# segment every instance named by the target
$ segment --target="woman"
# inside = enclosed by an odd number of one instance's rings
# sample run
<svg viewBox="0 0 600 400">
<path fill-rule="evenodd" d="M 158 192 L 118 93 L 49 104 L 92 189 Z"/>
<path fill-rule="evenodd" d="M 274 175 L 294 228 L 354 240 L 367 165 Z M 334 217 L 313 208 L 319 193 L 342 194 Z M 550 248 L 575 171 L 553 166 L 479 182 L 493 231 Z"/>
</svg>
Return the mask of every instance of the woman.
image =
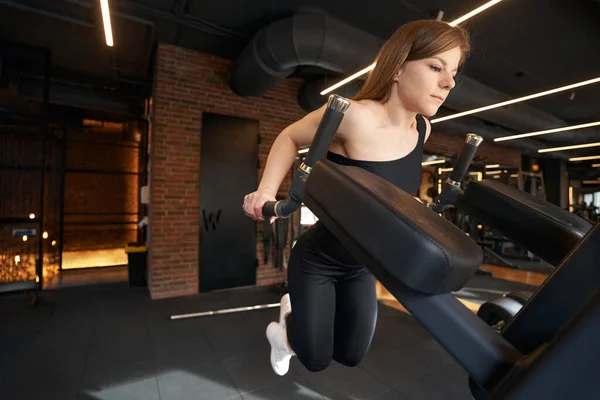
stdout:
<svg viewBox="0 0 600 400">
<path fill-rule="evenodd" d="M 465 30 L 440 21 L 420 20 L 401 26 L 382 46 L 376 60 L 376 66 L 357 95 L 352 100 L 327 155 L 328 159 L 337 163 L 364 168 L 382 177 L 408 193 L 415 193 L 420 186 L 422 149 L 431 129 L 427 117 L 434 116 L 455 84 L 455 75 L 470 50 L 469 37 Z M 271 365 L 279 376 L 287 373 L 291 356 L 295 355 L 309 371 L 324 370 L 333 359 L 346 366 L 358 366 L 368 349 L 374 333 L 377 316 L 377 303 L 375 279 L 370 272 L 353 257 L 325 226 L 318 222 L 301 236 L 292 250 L 288 267 L 288 293 L 282 298 L 279 321 L 270 323 L 266 333 L 271 346 Z M 257 191 L 244 197 L 244 213 L 255 220 L 262 220 L 262 206 L 267 201 L 274 201 L 279 186 L 292 165 L 300 147 L 310 145 L 325 110 L 324 106 L 284 129 L 274 143 L 269 155 L 262 179 Z"/>
</svg>

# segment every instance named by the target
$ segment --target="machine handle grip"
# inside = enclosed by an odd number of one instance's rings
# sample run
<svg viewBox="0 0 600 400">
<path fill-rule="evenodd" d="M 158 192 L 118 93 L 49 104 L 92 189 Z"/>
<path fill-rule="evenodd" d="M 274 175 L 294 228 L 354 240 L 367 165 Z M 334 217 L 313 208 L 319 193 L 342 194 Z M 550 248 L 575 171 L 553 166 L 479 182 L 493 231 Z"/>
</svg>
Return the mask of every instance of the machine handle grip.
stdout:
<svg viewBox="0 0 600 400">
<path fill-rule="evenodd" d="M 299 208 L 301 204 L 293 200 L 289 199 L 285 199 L 277 202 L 269 201 L 264 204 L 262 209 L 262 213 L 264 217 L 269 217 L 288 218 L 295 211 Z"/>
<path fill-rule="evenodd" d="M 350 100 L 335 94 L 329 96 L 326 109 L 318 127 L 306 157 L 304 161 L 296 171 L 289 192 L 289 198 L 278 202 L 266 202 L 263 207 L 263 216 L 268 217 L 272 217 L 287 218 L 302 205 L 304 194 L 304 187 L 314 165 L 319 160 L 325 158 L 326 154 L 329 149 L 344 116 L 350 105 Z"/>
<path fill-rule="evenodd" d="M 311 169 L 317 161 L 324 158 L 335 136 L 345 114 L 350 105 L 350 100 L 334 94 L 329 97 L 326 109 L 314 137 L 308 153 L 303 163 Z"/>
<path fill-rule="evenodd" d="M 479 146 L 482 142 L 483 138 L 470 132 L 465 139 L 465 143 L 462 149 L 456 164 L 450 176 L 443 184 L 442 190 L 436 202 L 430 204 L 429 208 L 437 212 L 442 212 L 450 205 L 456 205 L 457 202 L 461 194 L 461 184 Z"/>
<path fill-rule="evenodd" d="M 483 140 L 480 136 L 470 133 L 469 133 L 465 139 L 465 143 L 462 149 L 456 164 L 451 174 L 450 179 L 455 182 L 460 182 L 463 180 L 466 173 L 476 153 L 479 146 Z"/>
</svg>

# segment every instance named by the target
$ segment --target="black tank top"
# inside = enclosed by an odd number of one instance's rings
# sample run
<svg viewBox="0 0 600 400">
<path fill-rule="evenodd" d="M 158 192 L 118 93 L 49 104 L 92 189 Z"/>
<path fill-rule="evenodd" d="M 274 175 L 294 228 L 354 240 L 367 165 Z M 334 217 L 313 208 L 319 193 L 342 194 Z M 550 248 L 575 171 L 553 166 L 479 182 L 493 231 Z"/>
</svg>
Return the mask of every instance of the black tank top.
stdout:
<svg viewBox="0 0 600 400">
<path fill-rule="evenodd" d="M 417 116 L 417 128 L 419 135 L 416 147 L 408 154 L 402 158 L 390 161 L 366 161 L 350 159 L 336 153 L 328 152 L 327 159 L 337 164 L 353 166 L 359 167 L 379 176 L 410 194 L 414 194 L 420 187 L 422 178 L 421 177 L 422 171 L 421 164 L 424 140 L 426 135 L 426 125 L 422 116 Z"/>
<path fill-rule="evenodd" d="M 407 155 L 399 159 L 388 161 L 367 161 L 350 159 L 336 153 L 328 152 L 327 159 L 338 164 L 359 167 L 379 176 L 410 194 L 414 194 L 420 188 L 422 170 L 421 165 L 423 146 L 426 134 L 426 124 L 422 116 L 417 116 L 417 128 L 419 135 L 416 147 Z M 344 269 L 357 267 L 361 265 L 355 258 L 319 220 L 315 225 L 302 234 L 295 248 L 304 263 L 309 263 L 318 269 L 321 274 L 336 274 L 340 267 Z"/>
</svg>

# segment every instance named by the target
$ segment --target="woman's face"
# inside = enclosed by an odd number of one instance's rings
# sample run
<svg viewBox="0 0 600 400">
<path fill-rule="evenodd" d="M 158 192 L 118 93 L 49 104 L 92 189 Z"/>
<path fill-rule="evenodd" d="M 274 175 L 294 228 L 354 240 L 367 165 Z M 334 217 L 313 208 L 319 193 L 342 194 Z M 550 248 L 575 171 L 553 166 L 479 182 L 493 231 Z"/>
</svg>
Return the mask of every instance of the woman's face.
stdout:
<svg viewBox="0 0 600 400">
<path fill-rule="evenodd" d="M 405 108 L 428 117 L 435 115 L 455 84 L 454 80 L 461 57 L 460 46 L 425 59 L 409 61 L 397 72 L 394 79 L 398 98 Z"/>
</svg>

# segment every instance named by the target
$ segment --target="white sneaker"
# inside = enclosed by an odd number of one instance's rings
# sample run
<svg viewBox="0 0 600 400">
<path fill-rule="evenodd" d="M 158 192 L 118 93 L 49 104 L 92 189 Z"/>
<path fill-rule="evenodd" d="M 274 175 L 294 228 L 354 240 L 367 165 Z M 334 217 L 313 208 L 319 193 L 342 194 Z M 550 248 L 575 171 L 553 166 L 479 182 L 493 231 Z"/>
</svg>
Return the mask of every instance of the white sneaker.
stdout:
<svg viewBox="0 0 600 400">
<path fill-rule="evenodd" d="M 291 357 L 296 354 L 290 348 L 287 339 L 287 334 L 285 325 L 283 325 L 277 322 L 271 322 L 268 326 L 266 332 L 267 338 L 271 346 L 270 360 L 274 372 L 280 376 L 287 374 L 289 367 Z"/>
</svg>

